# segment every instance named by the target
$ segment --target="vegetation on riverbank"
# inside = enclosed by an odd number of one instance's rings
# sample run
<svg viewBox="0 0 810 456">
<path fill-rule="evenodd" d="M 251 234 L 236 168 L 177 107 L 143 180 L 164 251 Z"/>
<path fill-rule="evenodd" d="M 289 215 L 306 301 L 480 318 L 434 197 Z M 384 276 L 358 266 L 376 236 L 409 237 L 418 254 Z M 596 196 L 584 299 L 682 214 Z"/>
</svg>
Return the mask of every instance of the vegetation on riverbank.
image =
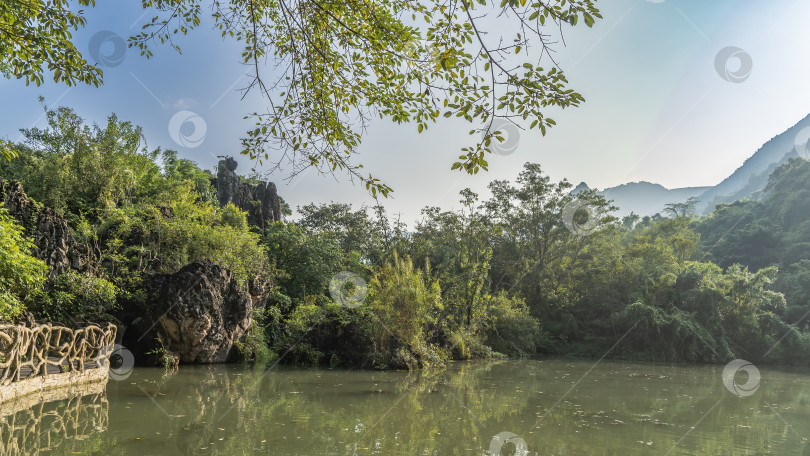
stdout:
<svg viewBox="0 0 810 456">
<path fill-rule="evenodd" d="M 115 320 L 124 306 L 147 295 L 142 285 L 145 274 L 174 272 L 191 261 L 206 258 L 233 271 L 242 285 L 260 276 L 275 284 L 266 304 L 257 309 L 252 332 L 239 347 L 245 357 L 274 358 L 282 362 L 389 368 L 413 368 L 444 365 L 448 360 L 541 354 L 675 361 L 722 362 L 738 356 L 759 363 L 810 364 L 810 334 L 804 316 L 810 310 L 808 276 L 810 164 L 796 159 L 775 170 L 763 200 L 722 205 L 709 217 L 697 218 L 690 203 L 669 205 L 666 216 L 615 218 L 609 201 L 591 190 L 572 194 L 570 182 L 552 182 L 537 164 L 527 163 L 515 182 L 492 181 L 487 201 L 465 189 L 456 212 L 428 206 L 414 227 L 389 218 L 382 206 L 356 208 L 338 203 L 300 206 L 298 219 L 271 223 L 264 232 L 249 224 L 244 212 L 230 204 L 220 208 L 210 173 L 168 151 L 144 149 L 140 128 L 111 116 L 103 126 L 88 126 L 69 108 L 48 111 L 49 128 L 24 130 L 25 142 L 13 146 L 19 156 L 0 164 L 0 178 L 20 181 L 29 197 L 64 214 L 76 239 L 89 248 L 90 262 L 87 271 L 49 276 L 41 263 L 29 254 L 31 246 L 22 235 L 25 226 L 0 213 L 2 305 L 0 319 L 17 319 L 25 308 L 40 320 Z"/>
</svg>

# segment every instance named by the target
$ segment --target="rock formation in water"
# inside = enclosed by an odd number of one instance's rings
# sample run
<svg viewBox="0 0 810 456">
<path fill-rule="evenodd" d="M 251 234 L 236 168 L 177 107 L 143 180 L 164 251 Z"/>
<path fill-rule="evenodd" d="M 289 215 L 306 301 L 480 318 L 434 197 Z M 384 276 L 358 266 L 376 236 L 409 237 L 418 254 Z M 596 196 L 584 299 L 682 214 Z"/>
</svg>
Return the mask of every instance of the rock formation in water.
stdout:
<svg viewBox="0 0 810 456">
<path fill-rule="evenodd" d="M 144 284 L 149 295 L 138 311 L 140 318 L 136 318 L 125 334 L 124 345 L 143 353 L 159 339 L 167 350 L 178 357 L 181 363 L 222 363 L 231 359 L 235 343 L 244 339 L 252 323 L 253 308 L 264 303 L 268 286 L 257 281 L 248 287 L 239 286 L 231 271 L 206 261 L 194 261 L 173 274 L 154 274 L 147 277 Z"/>
<path fill-rule="evenodd" d="M 243 181 L 241 177 L 235 173 L 238 163 L 232 157 L 227 157 L 218 163 L 217 177 L 211 180 L 217 191 L 217 197 L 221 207 L 229 203 L 247 212 L 249 223 L 258 227 L 263 233 L 268 221 L 279 221 L 281 216 L 280 211 L 280 203 L 275 184 L 271 182 L 260 182 L 253 184 Z"/>
<path fill-rule="evenodd" d="M 33 239 L 35 247 L 34 255 L 48 265 L 51 277 L 64 273 L 71 269 L 81 272 L 87 271 L 89 250 L 86 246 L 76 241 L 69 228 L 66 219 L 55 210 L 35 202 L 26 195 L 21 184 L 15 181 L 5 181 L 0 178 L 0 200 L 11 216 L 15 218 L 26 230 L 26 235 Z"/>
</svg>

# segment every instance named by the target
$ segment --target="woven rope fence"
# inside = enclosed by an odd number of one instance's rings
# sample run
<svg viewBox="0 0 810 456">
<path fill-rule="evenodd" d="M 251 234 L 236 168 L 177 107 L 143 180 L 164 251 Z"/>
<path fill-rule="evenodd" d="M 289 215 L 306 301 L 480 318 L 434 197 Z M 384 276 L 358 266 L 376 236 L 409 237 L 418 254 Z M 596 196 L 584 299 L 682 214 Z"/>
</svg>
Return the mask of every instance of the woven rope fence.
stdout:
<svg viewBox="0 0 810 456">
<path fill-rule="evenodd" d="M 90 368 L 100 367 L 110 353 L 116 337 L 116 326 L 111 324 L 105 326 L 93 325 L 78 329 L 74 329 L 48 324 L 31 327 L 8 325 L 0 325 L 0 386 L 32 377 L 53 375 L 53 372 L 80 372 Z"/>
</svg>

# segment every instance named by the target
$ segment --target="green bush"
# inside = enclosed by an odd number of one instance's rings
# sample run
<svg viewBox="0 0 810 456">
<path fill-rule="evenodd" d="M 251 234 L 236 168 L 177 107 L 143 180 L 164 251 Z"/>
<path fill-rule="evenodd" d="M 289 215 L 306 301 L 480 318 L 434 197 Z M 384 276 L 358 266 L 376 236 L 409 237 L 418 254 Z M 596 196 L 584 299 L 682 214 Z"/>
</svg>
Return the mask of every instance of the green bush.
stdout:
<svg viewBox="0 0 810 456">
<path fill-rule="evenodd" d="M 108 255 L 114 261 L 131 270 L 145 269 L 148 264 L 153 264 L 157 272 L 173 273 L 192 261 L 206 258 L 232 271 L 239 282 L 243 284 L 255 277 L 268 272 L 267 255 L 258 234 L 251 232 L 245 222 L 240 228 L 229 224 L 244 216 L 244 212 L 232 206 L 223 210 L 201 200 L 189 183 L 176 188 L 172 195 L 165 195 L 152 204 L 112 209 L 104 213 L 104 225 L 99 229 L 101 238 L 107 239 Z M 137 248 L 125 248 L 125 244 L 133 244 L 137 241 Z"/>
<path fill-rule="evenodd" d="M 372 325 L 372 338 L 375 350 L 374 358 L 377 365 L 412 369 L 419 367 L 444 366 L 448 354 L 438 345 L 432 342 L 437 338 L 431 332 L 437 327 L 443 308 L 439 283 L 428 281 L 422 272 L 414 268 L 409 258 L 399 258 L 395 252 L 392 262 L 380 268 L 368 285 L 369 294 L 367 300 L 375 319 Z"/>
<path fill-rule="evenodd" d="M 0 206 L 0 321 L 9 321 L 18 317 L 25 308 L 24 302 L 41 293 L 47 272 L 47 267 L 44 262 L 31 255 L 33 244 L 24 236 L 22 227 L 13 219 L 9 216 L 7 210 Z"/>
<path fill-rule="evenodd" d="M 77 324 L 85 322 L 102 322 L 114 320 L 113 314 L 118 308 L 117 300 L 120 290 L 113 284 L 102 278 L 96 278 L 73 271 L 69 271 L 50 280 L 46 287 L 45 293 L 37 300 L 40 304 L 34 309 L 37 319 L 66 324 Z"/>
<path fill-rule="evenodd" d="M 538 320 L 531 316 L 528 308 L 522 299 L 512 298 L 502 292 L 495 296 L 485 295 L 485 306 L 490 316 L 490 320 L 485 331 L 485 343 L 496 352 L 511 356 L 526 356 L 537 352 L 538 339 L 543 337 Z"/>
</svg>

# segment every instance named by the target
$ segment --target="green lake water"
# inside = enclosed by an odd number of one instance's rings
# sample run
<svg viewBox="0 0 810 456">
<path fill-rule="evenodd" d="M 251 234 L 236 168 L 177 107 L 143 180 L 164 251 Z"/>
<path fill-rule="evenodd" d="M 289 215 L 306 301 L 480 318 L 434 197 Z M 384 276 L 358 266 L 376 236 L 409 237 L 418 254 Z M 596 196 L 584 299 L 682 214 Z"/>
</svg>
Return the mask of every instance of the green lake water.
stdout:
<svg viewBox="0 0 810 456">
<path fill-rule="evenodd" d="M 669 455 L 810 455 L 810 372 L 760 369 L 761 382 L 745 396 L 731 392 L 722 381 L 723 366 L 667 366 L 610 362 L 531 360 L 458 363 L 439 373 L 419 373 L 275 368 L 270 370 L 239 366 L 184 367 L 169 377 L 160 369 L 137 368 L 123 381 L 110 380 L 105 393 L 49 403 L 2 418 L 1 454 L 32 453 L 38 450 L 43 454 L 216 455 L 267 454 L 290 455 Z M 744 372 L 736 380 L 740 385 L 747 383 Z"/>
</svg>

